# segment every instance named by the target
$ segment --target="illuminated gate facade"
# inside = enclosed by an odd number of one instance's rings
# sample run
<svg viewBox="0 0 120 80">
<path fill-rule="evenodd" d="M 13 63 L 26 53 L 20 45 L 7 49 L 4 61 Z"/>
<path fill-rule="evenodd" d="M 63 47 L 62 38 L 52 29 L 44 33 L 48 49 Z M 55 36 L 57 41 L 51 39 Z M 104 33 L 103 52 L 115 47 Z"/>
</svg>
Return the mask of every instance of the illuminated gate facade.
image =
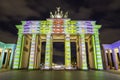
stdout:
<svg viewBox="0 0 120 80">
<path fill-rule="evenodd" d="M 50 69 L 52 68 L 53 42 L 64 42 L 65 46 L 65 55 L 64 53 L 65 61 L 64 68 L 67 69 L 72 69 L 71 60 L 71 53 L 70 42 L 75 42 L 76 44 L 76 48 L 77 64 L 77 68 L 80 69 L 86 70 L 88 69 L 103 69 L 101 54 L 101 52 L 99 40 L 99 33 L 98 31 L 101 27 L 101 25 L 96 25 L 96 22 L 94 21 L 86 21 L 76 20 L 72 20 L 69 18 L 68 17 L 68 13 L 63 14 L 59 7 L 58 7 L 54 14 L 51 11 L 50 14 L 50 18 L 45 19 L 47 20 L 33 21 L 21 21 L 22 23 L 22 25 L 16 25 L 16 26 L 18 30 L 18 38 L 17 45 L 14 57 L 13 68 L 14 69 L 20 69 L 24 68 L 31 69 L 37 69 L 41 68 L 40 65 L 41 53 L 42 47 L 41 49 L 42 43 L 42 42 L 46 42 L 45 55 L 44 69 Z M 89 68 L 88 67 L 89 64 Z M 86 56 L 87 55 L 89 56 Z"/>
</svg>

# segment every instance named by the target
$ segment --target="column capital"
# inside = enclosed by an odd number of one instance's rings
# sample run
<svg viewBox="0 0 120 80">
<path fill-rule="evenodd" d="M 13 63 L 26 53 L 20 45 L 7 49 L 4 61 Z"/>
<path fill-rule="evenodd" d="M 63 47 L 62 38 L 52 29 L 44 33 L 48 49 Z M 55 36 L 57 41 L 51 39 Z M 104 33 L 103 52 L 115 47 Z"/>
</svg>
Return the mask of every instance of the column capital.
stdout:
<svg viewBox="0 0 120 80">
<path fill-rule="evenodd" d="M 67 34 L 64 36 L 69 37 L 70 37 L 70 34 Z"/>
<path fill-rule="evenodd" d="M 101 25 L 94 25 L 95 30 L 96 29 L 100 29 L 101 27 Z"/>
<path fill-rule="evenodd" d="M 22 33 L 18 33 L 18 36 L 22 36 L 23 34 Z"/>
<path fill-rule="evenodd" d="M 18 29 L 22 29 L 23 27 L 23 25 L 16 25 L 17 30 Z"/>
<path fill-rule="evenodd" d="M 21 21 L 22 25 L 25 25 L 26 23 L 26 21 Z"/>
<path fill-rule="evenodd" d="M 81 33 L 78 35 L 85 35 L 85 33 Z"/>
<path fill-rule="evenodd" d="M 94 34 L 99 34 L 99 29 L 98 28 L 94 28 L 93 30 Z"/>
</svg>

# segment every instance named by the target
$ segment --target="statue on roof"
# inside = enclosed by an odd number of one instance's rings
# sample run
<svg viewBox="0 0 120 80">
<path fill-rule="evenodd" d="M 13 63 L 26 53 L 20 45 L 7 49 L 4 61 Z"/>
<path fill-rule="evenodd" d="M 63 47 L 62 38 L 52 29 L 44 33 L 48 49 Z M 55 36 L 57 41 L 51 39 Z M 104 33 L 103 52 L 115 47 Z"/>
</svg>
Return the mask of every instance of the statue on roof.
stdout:
<svg viewBox="0 0 120 80">
<path fill-rule="evenodd" d="M 64 16 L 64 18 L 67 18 L 68 16 L 68 12 L 66 12 Z"/>
<path fill-rule="evenodd" d="M 57 7 L 57 11 L 55 11 L 54 15 L 51 11 L 50 14 L 50 18 L 67 18 L 68 17 L 68 13 L 67 11 L 64 15 L 63 12 L 64 11 L 60 10 L 60 7 Z"/>
<path fill-rule="evenodd" d="M 54 18 L 54 16 L 52 12 L 50 12 L 50 18 Z"/>
</svg>

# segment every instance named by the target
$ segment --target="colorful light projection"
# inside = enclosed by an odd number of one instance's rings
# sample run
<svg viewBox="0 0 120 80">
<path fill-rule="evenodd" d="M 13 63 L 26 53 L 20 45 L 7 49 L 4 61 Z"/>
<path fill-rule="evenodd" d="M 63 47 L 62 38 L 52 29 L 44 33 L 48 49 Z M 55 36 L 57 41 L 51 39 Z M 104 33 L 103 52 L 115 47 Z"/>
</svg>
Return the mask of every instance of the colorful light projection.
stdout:
<svg viewBox="0 0 120 80">
<path fill-rule="evenodd" d="M 8 44 L 1 42 L 0 43 L 0 68 L 4 67 L 7 68 L 5 67 L 11 68 L 12 67 L 13 57 L 16 45 L 14 44 Z M 4 65 L 3 63 L 4 61 Z M 5 55 L 6 54 L 8 55 Z"/>
<path fill-rule="evenodd" d="M 101 28 L 101 25 L 95 25 L 95 28 L 93 29 L 94 33 L 94 37 L 93 38 L 94 42 L 93 40 L 94 48 L 94 55 L 96 55 L 95 61 L 96 59 L 95 64 L 98 70 L 99 69 L 103 69 L 102 59 L 101 54 L 100 44 L 99 40 L 99 36 L 98 29 Z"/>
<path fill-rule="evenodd" d="M 105 63 L 105 66 L 108 71 L 110 68 L 107 66 L 114 67 L 114 69 L 116 69 L 117 70 L 120 69 L 119 67 L 120 67 L 120 40 L 111 44 L 104 44 L 102 45 L 104 50 L 104 55 L 105 57 L 104 57 L 105 58 L 105 62 L 107 62 Z M 110 57 L 111 56 L 113 59 L 108 59 L 108 57 Z M 113 65 L 112 61 L 114 62 L 114 66 Z M 108 63 L 111 65 L 108 65 Z M 111 54 L 111 55 L 108 54 Z M 112 56 L 111 55 L 112 55 Z"/>
<path fill-rule="evenodd" d="M 81 34 L 79 37 L 81 41 L 82 42 L 78 45 L 81 46 L 81 50 L 82 62 L 82 69 L 87 69 L 87 63 L 86 58 L 86 54 L 85 41 L 85 34 Z"/>
<path fill-rule="evenodd" d="M 54 22 L 53 31 L 51 32 L 56 33 L 60 33 L 58 34 L 63 33 L 64 33 L 63 20 L 62 19 L 58 20 L 60 19 L 55 19 Z"/>
<path fill-rule="evenodd" d="M 21 28 L 21 25 L 17 25 L 18 26 L 16 26 L 18 30 L 19 28 L 18 35 L 17 46 L 16 47 L 14 59 L 13 68 L 17 68 L 18 70 L 20 63 L 20 61 L 21 51 L 23 47 L 23 42 L 24 44 L 23 40 L 24 42 L 23 38 L 24 39 L 22 36 L 24 35 L 20 33 L 24 32 L 23 31 L 23 28 Z"/>
<path fill-rule="evenodd" d="M 70 42 L 70 35 L 68 33 L 65 37 L 65 68 L 67 69 L 71 69 L 71 55 Z"/>
<path fill-rule="evenodd" d="M 46 45 L 45 58 L 45 69 L 50 69 L 52 67 L 50 67 L 52 63 L 51 62 L 51 57 L 52 59 L 51 54 L 51 36 L 48 34 L 47 36 Z"/>
<path fill-rule="evenodd" d="M 36 34 L 32 34 L 32 40 L 31 45 L 30 58 L 29 65 L 29 69 L 33 69 L 34 67 L 34 53 L 36 53 L 35 47 L 36 43 L 35 42 Z"/>
<path fill-rule="evenodd" d="M 18 25 L 16 26 L 19 32 L 18 33 L 18 38 L 16 50 L 14 59 L 13 68 L 17 68 L 16 69 L 20 68 L 22 55 L 23 46 L 24 40 L 24 34 L 31 34 L 32 36 L 31 47 L 29 63 L 29 69 L 35 69 L 34 62 L 35 57 L 34 54 L 36 53 L 36 49 L 35 45 L 36 37 L 37 34 L 42 35 L 46 35 L 46 41 L 45 58 L 45 68 L 47 69 L 51 68 L 52 64 L 52 53 L 51 49 L 52 41 L 53 41 L 51 35 L 58 34 L 66 35 L 65 36 L 65 68 L 67 69 L 71 68 L 71 57 L 70 40 L 71 42 L 70 37 L 72 35 L 77 35 L 79 36 L 78 41 L 79 44 L 78 47 L 79 50 L 77 50 L 79 55 L 81 59 L 79 59 L 81 63 L 79 63 L 81 67 L 81 69 L 89 69 L 87 68 L 86 53 L 86 49 L 85 42 L 86 35 L 91 35 L 92 37 L 92 41 L 94 57 L 95 69 L 103 69 L 101 54 L 99 38 L 99 34 L 98 30 L 99 30 L 101 26 L 95 24 L 95 21 L 83 21 L 71 20 L 68 18 L 63 18 L 62 16 L 59 18 L 58 19 L 57 16 L 54 18 L 48 18 L 47 20 L 35 21 L 22 21 L 22 25 Z M 56 15 L 52 15 L 50 16 L 54 16 Z M 59 13 L 58 11 L 57 13 Z"/>
</svg>

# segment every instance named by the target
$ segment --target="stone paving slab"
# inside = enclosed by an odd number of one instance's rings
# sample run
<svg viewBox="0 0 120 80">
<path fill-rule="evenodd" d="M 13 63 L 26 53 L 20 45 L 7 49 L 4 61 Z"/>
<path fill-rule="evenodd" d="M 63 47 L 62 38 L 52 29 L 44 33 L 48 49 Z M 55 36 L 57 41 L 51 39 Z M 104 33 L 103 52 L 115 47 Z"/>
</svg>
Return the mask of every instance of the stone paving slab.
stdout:
<svg viewBox="0 0 120 80">
<path fill-rule="evenodd" d="M 120 75 L 114 74 L 104 71 L 56 71 L 50 70 L 52 71 L 47 71 L 31 70 L 32 71 L 26 70 L 11 70 L 13 71 L 1 72 L 0 75 L 0 80 L 120 80 Z"/>
<path fill-rule="evenodd" d="M 5 72 L 11 70 L 9 69 L 0 69 L 0 72 Z"/>
<path fill-rule="evenodd" d="M 107 72 L 120 75 L 120 70 L 108 70 L 104 71 Z"/>
</svg>

